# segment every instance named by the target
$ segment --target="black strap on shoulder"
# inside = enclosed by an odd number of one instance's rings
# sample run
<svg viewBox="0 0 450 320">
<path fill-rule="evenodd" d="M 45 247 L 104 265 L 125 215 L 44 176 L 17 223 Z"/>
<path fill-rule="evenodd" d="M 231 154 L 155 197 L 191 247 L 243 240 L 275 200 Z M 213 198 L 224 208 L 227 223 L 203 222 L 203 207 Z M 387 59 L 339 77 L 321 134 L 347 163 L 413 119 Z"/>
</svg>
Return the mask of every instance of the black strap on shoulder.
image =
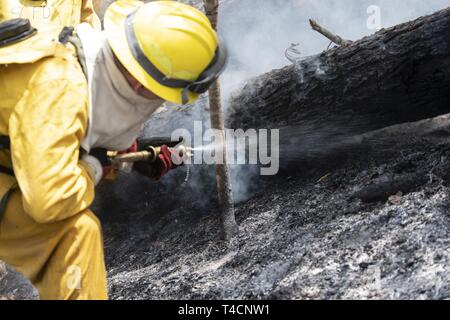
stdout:
<svg viewBox="0 0 450 320">
<path fill-rule="evenodd" d="M 15 176 L 13 169 L 0 165 L 0 173 L 3 173 L 11 176 Z"/>
<path fill-rule="evenodd" d="M 73 35 L 74 29 L 74 27 L 71 27 L 65 26 L 61 31 L 59 35 L 59 39 L 58 39 L 60 43 L 65 44 L 68 42 L 69 42 L 69 37 Z"/>
<path fill-rule="evenodd" d="M 0 201 L 0 222 L 2 217 L 3 216 L 6 209 L 7 204 L 10 196 L 15 187 L 14 185 L 13 187 L 6 192 L 3 196 Z"/>
<path fill-rule="evenodd" d="M 74 30 L 74 27 L 66 27 L 68 26 L 64 27 L 59 35 L 59 42 L 63 44 L 70 43 L 74 46 L 77 52 L 77 58 L 79 62 L 86 79 L 88 79 L 88 72 L 85 55 L 82 43 L 80 39 Z"/>
<path fill-rule="evenodd" d="M 3 196 L 0 200 L 0 222 L 1 224 L 1 220 L 6 210 L 6 209 L 8 202 L 9 199 L 13 191 L 18 187 L 17 183 L 16 183 L 10 187 L 10 188 Z"/>
<path fill-rule="evenodd" d="M 10 140 L 11 139 L 7 136 L 1 135 L 0 138 L 0 151 L 3 150 L 10 150 L 11 145 Z M 8 174 L 9 175 L 14 176 L 14 171 L 10 168 L 0 165 L 0 173 Z"/>
<path fill-rule="evenodd" d="M 11 146 L 10 139 L 8 136 L 2 135 L 0 137 L 0 150 L 9 150 Z"/>
<path fill-rule="evenodd" d="M 0 221 L 2 217 L 6 208 L 7 203 L 10 195 L 15 186 L 14 186 L 6 192 L 0 200 Z M 0 150 L 10 150 L 11 143 L 10 142 L 10 138 L 7 136 L 2 135 L 1 137 L 0 135 Z M 2 173 L 10 175 L 10 176 L 14 176 L 14 172 L 13 169 L 0 165 L 0 173 Z"/>
</svg>

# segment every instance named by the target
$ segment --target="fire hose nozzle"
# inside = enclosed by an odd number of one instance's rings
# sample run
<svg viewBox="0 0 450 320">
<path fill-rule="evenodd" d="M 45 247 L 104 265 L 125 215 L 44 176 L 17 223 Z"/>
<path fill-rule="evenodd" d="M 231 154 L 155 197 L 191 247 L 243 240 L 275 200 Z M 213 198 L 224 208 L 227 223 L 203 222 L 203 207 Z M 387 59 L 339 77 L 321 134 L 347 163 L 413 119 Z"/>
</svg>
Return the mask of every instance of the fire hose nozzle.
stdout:
<svg viewBox="0 0 450 320">
<path fill-rule="evenodd" d="M 182 159 L 191 158 L 193 155 L 193 149 L 189 147 L 182 145 L 175 148 L 176 152 L 177 150 L 178 156 Z"/>
<path fill-rule="evenodd" d="M 118 154 L 111 158 L 113 165 L 119 165 L 129 163 L 134 163 L 140 161 L 144 161 L 155 162 L 157 159 L 161 151 L 161 147 L 157 147 L 149 146 L 146 151 L 134 152 L 135 153 Z M 180 158 L 183 159 L 189 158 L 193 156 L 192 152 L 192 148 L 182 145 L 173 148 L 177 153 Z"/>
<path fill-rule="evenodd" d="M 153 156 L 154 152 L 144 151 L 140 151 L 142 152 L 137 152 L 125 154 L 119 154 L 113 157 L 112 160 L 113 164 L 130 163 L 132 163 L 140 161 L 146 161 L 150 160 Z"/>
</svg>

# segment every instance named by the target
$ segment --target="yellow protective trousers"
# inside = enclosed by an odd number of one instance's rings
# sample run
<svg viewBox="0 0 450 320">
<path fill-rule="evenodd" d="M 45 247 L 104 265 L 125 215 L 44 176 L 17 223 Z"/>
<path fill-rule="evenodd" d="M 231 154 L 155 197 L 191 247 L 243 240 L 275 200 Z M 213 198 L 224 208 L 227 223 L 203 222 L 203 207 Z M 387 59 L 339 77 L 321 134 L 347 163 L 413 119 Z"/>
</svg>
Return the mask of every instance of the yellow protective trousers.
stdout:
<svg viewBox="0 0 450 320">
<path fill-rule="evenodd" d="M 0 259 L 13 266 L 33 283 L 38 290 L 41 299 L 107 299 L 106 274 L 104 263 L 103 246 L 100 223 L 96 217 L 89 209 L 70 218 L 51 223 L 37 223 L 24 209 L 22 203 L 22 193 L 16 187 L 9 196 L 3 216 L 0 221 Z M 11 177 L 0 173 L 0 189 L 8 185 Z"/>
<path fill-rule="evenodd" d="M 95 189 L 94 181 L 89 167 L 80 160 L 80 145 L 87 131 L 89 102 L 86 78 L 77 60 L 75 49 L 70 44 L 64 45 L 58 42 L 58 33 L 50 34 L 39 33 L 23 42 L 0 48 L 0 135 L 9 137 L 11 147 L 0 149 L 0 164 L 4 172 L 13 169 L 13 176 L 0 172 L 0 199 L 9 193 L 0 221 L 0 259 L 11 265 L 28 278 L 37 288 L 42 299 L 107 299 L 107 292 L 101 228 L 98 220 L 89 209 L 94 197 Z"/>
</svg>

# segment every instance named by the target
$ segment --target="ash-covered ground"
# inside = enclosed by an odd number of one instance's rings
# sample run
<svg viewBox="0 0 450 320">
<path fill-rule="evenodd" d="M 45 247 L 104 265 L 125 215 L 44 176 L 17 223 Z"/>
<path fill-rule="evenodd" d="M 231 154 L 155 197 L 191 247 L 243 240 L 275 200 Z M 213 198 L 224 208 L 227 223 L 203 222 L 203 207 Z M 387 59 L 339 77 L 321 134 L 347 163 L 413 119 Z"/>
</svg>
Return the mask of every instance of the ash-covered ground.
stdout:
<svg viewBox="0 0 450 320">
<path fill-rule="evenodd" d="M 239 234 L 228 246 L 218 240 L 217 210 L 211 168 L 195 168 L 189 181 L 183 184 L 185 176 L 182 168 L 159 183 L 133 176 L 122 176 L 118 183 L 103 185 L 94 209 L 103 220 L 110 293 L 111 299 L 214 299 L 218 298 L 275 299 L 450 299 L 450 198 L 450 122 L 447 114 L 433 130 L 427 125 L 380 131 L 365 138 L 347 139 L 343 144 L 333 140 L 326 148 L 315 132 L 316 147 L 306 148 L 303 157 L 284 155 L 289 160 L 282 163 L 283 169 L 278 176 L 251 181 L 255 195 L 235 207 L 240 229 Z M 26 281 L 0 263 L 0 297 L 4 299 L 36 298 L 36 293 Z"/>
<path fill-rule="evenodd" d="M 274 177 L 257 177 L 254 168 L 233 167 L 234 196 L 240 201 L 236 206 L 236 215 L 240 228 L 240 234 L 227 245 L 218 240 L 218 212 L 213 167 L 201 166 L 191 167 L 189 178 L 185 183 L 186 168 L 181 168 L 159 182 L 152 182 L 136 176 L 123 176 L 116 184 L 103 186 L 95 208 L 104 223 L 106 254 L 111 299 L 446 299 L 450 298 L 450 144 L 450 115 L 439 120 L 384 129 L 361 136 L 352 136 L 367 131 L 367 123 L 353 118 L 345 123 L 325 119 L 318 111 L 316 117 L 294 127 L 281 127 L 280 153 L 282 170 Z M 180 127 L 192 130 L 194 119 L 208 124 L 208 111 L 204 101 L 193 107 L 170 107 L 152 118 L 145 131 L 149 136 L 162 136 Z M 243 108 L 247 105 L 239 94 L 238 106 Z M 405 121 L 395 117 L 390 123 Z M 429 107 L 424 100 L 421 107 Z M 366 122 L 374 119 L 366 115 Z M 376 127 L 384 127 L 382 120 Z M 440 94 L 435 99 L 446 98 Z"/>
<path fill-rule="evenodd" d="M 192 191 L 202 187 L 199 178 L 193 186 L 173 183 L 184 181 L 184 173 L 178 173 L 159 183 L 148 182 L 139 178 L 123 177 L 116 186 L 103 186 L 105 196 L 97 205 L 104 224 L 107 266 L 109 271 L 109 286 L 111 299 L 267 299 L 450 299 L 450 144 L 450 124 L 425 133 L 381 134 L 370 141 L 360 141 L 356 148 L 329 148 L 319 156 L 316 151 L 309 161 L 307 155 L 298 161 L 285 153 L 287 159 L 279 176 L 252 181 L 253 190 L 258 190 L 250 199 L 237 205 L 235 210 L 241 233 L 227 246 L 218 240 L 217 209 L 214 196 L 214 182 L 208 172 L 213 168 L 204 168 L 192 174 L 203 175 L 204 186 L 198 194 Z"/>
</svg>

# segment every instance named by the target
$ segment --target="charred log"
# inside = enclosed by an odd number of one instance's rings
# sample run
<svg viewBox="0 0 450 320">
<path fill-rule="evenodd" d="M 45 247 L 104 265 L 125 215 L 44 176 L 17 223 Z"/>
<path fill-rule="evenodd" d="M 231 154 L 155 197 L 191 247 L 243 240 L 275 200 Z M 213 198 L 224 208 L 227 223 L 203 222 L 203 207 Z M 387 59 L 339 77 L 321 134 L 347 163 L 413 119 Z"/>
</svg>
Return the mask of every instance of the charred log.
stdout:
<svg viewBox="0 0 450 320">
<path fill-rule="evenodd" d="M 366 37 L 347 46 L 334 48 L 319 55 L 307 58 L 287 67 L 270 72 L 250 81 L 231 101 L 228 117 L 228 126 L 232 128 L 274 128 L 304 124 L 320 126 L 337 124 L 350 128 L 354 135 L 399 123 L 415 121 L 450 112 L 450 7 L 431 15 L 381 31 L 372 36 Z"/>
</svg>

